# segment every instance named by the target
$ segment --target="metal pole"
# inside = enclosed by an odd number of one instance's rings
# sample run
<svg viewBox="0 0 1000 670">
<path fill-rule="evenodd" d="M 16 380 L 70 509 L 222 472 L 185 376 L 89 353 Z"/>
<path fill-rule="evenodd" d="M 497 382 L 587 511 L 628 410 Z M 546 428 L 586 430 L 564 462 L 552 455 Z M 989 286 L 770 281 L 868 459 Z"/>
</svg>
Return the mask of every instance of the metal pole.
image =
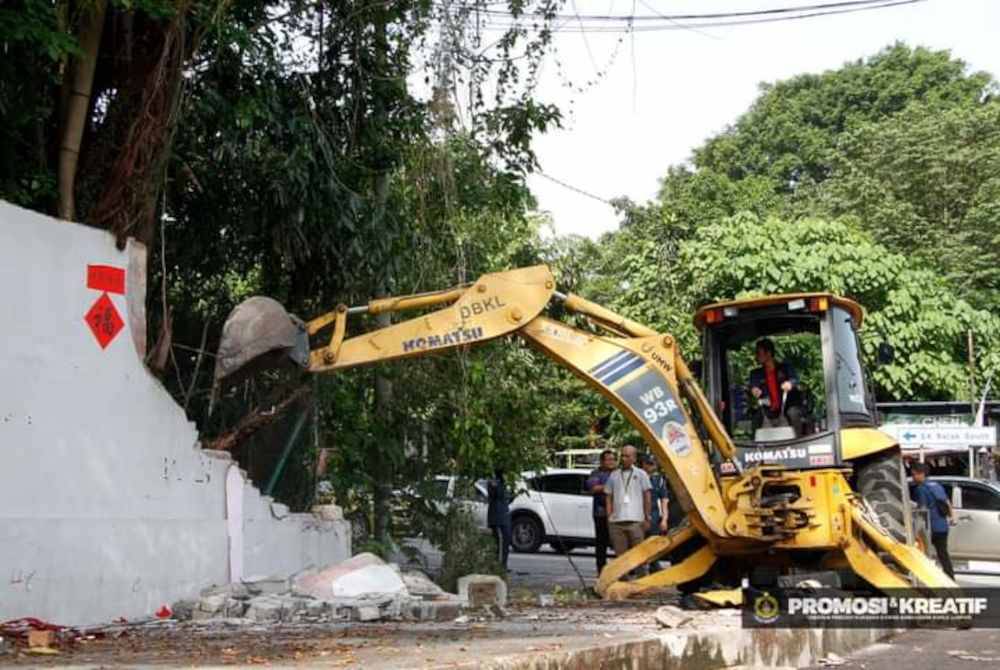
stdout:
<svg viewBox="0 0 1000 670">
<path fill-rule="evenodd" d="M 265 488 L 264 495 L 271 495 L 283 472 L 289 456 L 294 447 L 310 413 L 310 408 L 306 407 L 299 415 L 279 460 Z"/>
</svg>

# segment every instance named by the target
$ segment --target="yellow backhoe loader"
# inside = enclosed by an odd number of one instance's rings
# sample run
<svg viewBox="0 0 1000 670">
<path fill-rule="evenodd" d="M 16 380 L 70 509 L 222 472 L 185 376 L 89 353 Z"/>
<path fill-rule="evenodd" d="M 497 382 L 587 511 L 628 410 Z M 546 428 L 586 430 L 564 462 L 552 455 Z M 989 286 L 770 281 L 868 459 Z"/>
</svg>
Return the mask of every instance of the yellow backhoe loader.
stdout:
<svg viewBox="0 0 1000 670">
<path fill-rule="evenodd" d="M 597 591 L 607 598 L 620 598 L 675 584 L 690 591 L 710 581 L 731 586 L 819 573 L 835 575 L 880 589 L 954 587 L 954 583 L 911 542 L 907 491 L 898 444 L 875 428 L 873 399 L 866 385 L 856 334 L 864 314 L 855 302 L 827 294 L 782 295 L 706 306 L 694 317 L 705 342 L 698 381 L 679 352 L 675 340 L 580 297 L 558 292 L 550 268 L 537 266 L 484 275 L 470 285 L 432 293 L 376 299 L 360 307 L 341 306 L 306 323 L 289 314 L 273 299 L 257 297 L 238 305 L 225 324 L 216 367 L 216 382 L 223 385 L 261 366 L 287 360 L 316 374 L 474 345 L 513 334 L 575 374 L 610 401 L 640 433 L 659 462 L 684 511 L 685 521 L 666 535 L 652 537 L 609 563 L 598 578 Z M 748 347 L 760 338 L 789 336 L 789 349 L 801 352 L 809 339 L 819 371 L 810 382 L 823 402 L 799 402 L 807 411 L 798 432 L 786 425 L 755 426 L 743 375 Z M 420 311 L 411 319 L 351 337 L 346 333 L 352 315 Z M 580 329 L 546 315 L 546 308 L 555 303 L 589 321 L 593 330 Z M 671 566 L 632 582 L 622 580 L 633 569 L 666 557 Z M 309 345 L 326 329 L 332 333 L 315 346 Z"/>
</svg>

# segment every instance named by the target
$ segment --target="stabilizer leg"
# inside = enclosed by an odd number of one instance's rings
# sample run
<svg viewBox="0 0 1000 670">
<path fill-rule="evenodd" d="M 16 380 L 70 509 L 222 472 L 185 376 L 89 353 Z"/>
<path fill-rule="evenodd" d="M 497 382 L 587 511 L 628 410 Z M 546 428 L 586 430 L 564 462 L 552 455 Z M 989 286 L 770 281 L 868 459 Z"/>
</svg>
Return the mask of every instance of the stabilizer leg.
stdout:
<svg viewBox="0 0 1000 670">
<path fill-rule="evenodd" d="M 958 588 L 957 584 L 950 578 L 927 556 L 916 547 L 898 542 L 882 528 L 870 520 L 862 507 L 854 504 L 851 508 L 851 520 L 854 527 L 879 550 L 885 552 L 902 568 L 912 575 L 918 588 Z M 853 532 L 848 534 L 844 554 L 854 571 L 878 589 L 901 588 L 910 588 L 914 586 L 906 576 L 885 563 L 875 551 L 855 536 Z"/>
<path fill-rule="evenodd" d="M 610 600 L 623 600 L 631 597 L 693 580 L 704 575 L 715 563 L 717 556 L 709 545 L 705 545 L 694 553 L 677 564 L 632 582 L 617 581 L 609 586 L 604 597 Z"/>
<path fill-rule="evenodd" d="M 604 568 L 599 576 L 595 589 L 600 596 L 605 596 L 609 588 L 634 569 L 654 561 L 695 537 L 697 533 L 691 525 L 684 525 L 665 536 L 656 536 L 648 538 L 640 544 L 609 562 Z"/>
</svg>

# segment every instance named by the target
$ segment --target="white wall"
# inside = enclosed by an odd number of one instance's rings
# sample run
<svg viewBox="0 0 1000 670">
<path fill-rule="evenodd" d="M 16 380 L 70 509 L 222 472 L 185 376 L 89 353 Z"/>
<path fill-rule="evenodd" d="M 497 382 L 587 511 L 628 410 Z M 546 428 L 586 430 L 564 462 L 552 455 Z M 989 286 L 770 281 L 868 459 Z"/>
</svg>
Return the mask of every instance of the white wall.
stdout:
<svg viewBox="0 0 1000 670">
<path fill-rule="evenodd" d="M 82 624 L 151 614 L 162 604 L 197 593 L 202 586 L 228 581 L 229 567 L 225 487 L 229 455 L 200 449 L 194 425 L 142 363 L 145 347 L 145 248 L 132 242 L 120 253 L 108 233 L 59 221 L 0 202 L 0 619 L 32 615 L 63 624 Z M 291 514 L 247 484 L 243 484 L 243 561 L 245 575 L 287 574 L 308 565 L 336 562 L 349 556 L 350 529 L 343 521 L 324 521 L 311 514 Z M 110 295 L 126 326 L 103 350 L 83 318 L 102 292 L 87 286 L 87 264 L 113 265 L 126 270 L 126 295 Z"/>
</svg>

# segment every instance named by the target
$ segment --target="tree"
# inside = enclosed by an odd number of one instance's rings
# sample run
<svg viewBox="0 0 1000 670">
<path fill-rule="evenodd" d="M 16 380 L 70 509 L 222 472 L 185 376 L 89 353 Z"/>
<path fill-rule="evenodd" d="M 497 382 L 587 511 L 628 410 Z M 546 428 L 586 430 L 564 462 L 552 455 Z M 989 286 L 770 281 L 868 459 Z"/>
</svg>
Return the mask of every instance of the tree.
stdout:
<svg viewBox="0 0 1000 670">
<path fill-rule="evenodd" d="M 840 135 L 868 122 L 880 120 L 899 113 L 914 101 L 936 102 L 945 105 L 977 102 L 996 88 L 992 77 L 985 73 L 968 74 L 965 63 L 951 57 L 947 51 L 932 51 L 923 47 L 913 48 L 898 43 L 866 60 L 860 60 L 821 74 L 804 74 L 782 82 L 761 85 L 761 94 L 748 111 L 729 128 L 695 151 L 694 164 L 700 169 L 708 169 L 737 180 L 755 175 L 769 177 L 781 193 L 793 192 L 802 184 L 821 182 L 829 177 Z"/>
<path fill-rule="evenodd" d="M 847 214 L 855 215 L 876 240 L 941 272 L 967 301 L 995 312 L 1000 304 L 1000 101 L 986 101 L 945 106 L 921 102 L 888 119 L 860 126 L 842 139 L 830 179 L 815 194 L 813 207 L 837 216 Z"/>
<path fill-rule="evenodd" d="M 967 334 L 971 331 L 982 349 L 993 352 L 1000 343 L 1000 319 L 963 301 L 941 277 L 902 255 L 890 252 L 860 229 L 856 221 L 807 219 L 790 222 L 775 218 L 761 220 L 751 215 L 741 215 L 701 229 L 683 247 L 680 255 L 684 290 L 691 307 L 733 297 L 801 291 L 830 291 L 859 301 L 867 310 L 863 334 L 864 352 L 881 399 L 900 398 L 935 400 L 968 397 Z M 877 366 L 875 351 L 882 341 L 894 346 L 897 358 L 891 365 Z M 981 374 L 995 372 L 1000 361 L 995 355 L 979 360 Z"/>
</svg>

